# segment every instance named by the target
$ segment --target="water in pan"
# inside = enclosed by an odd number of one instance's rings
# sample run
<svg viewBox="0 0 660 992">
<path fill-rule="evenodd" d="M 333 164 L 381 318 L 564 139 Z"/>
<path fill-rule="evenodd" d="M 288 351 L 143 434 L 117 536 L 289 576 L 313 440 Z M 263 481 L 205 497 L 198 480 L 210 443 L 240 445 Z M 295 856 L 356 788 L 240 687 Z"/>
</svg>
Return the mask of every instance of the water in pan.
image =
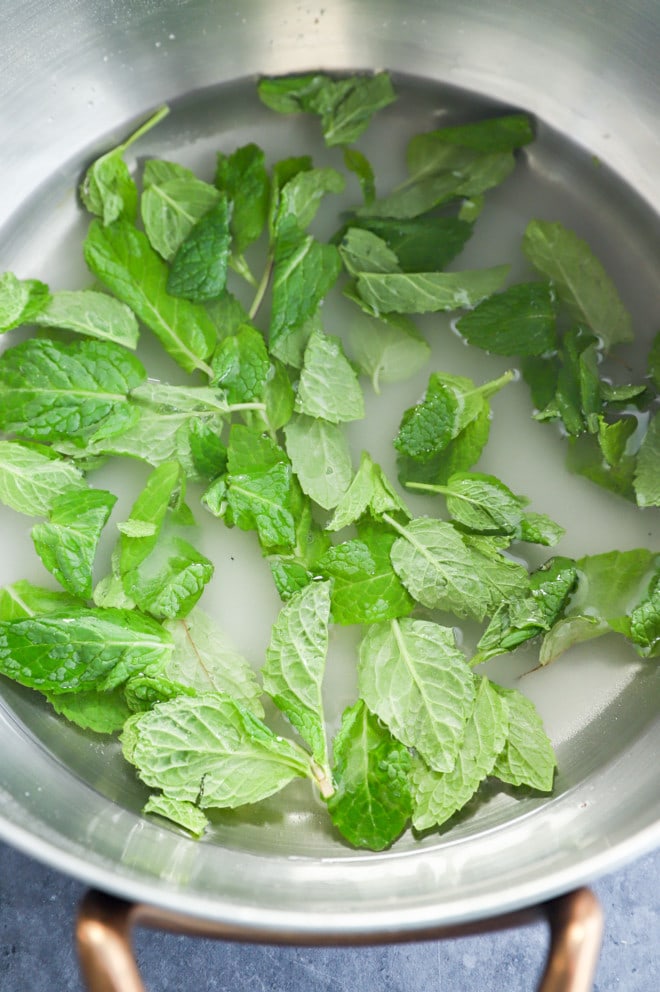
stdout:
<svg viewBox="0 0 660 992">
<path fill-rule="evenodd" d="M 468 268 L 512 262 L 512 278 L 525 275 L 519 239 L 531 218 L 562 221 L 589 241 L 613 276 L 634 319 L 638 340 L 623 357 L 639 375 L 656 325 L 660 278 L 652 264 L 660 246 L 657 217 L 603 165 L 539 122 L 537 140 L 521 156 L 515 175 L 489 196 L 474 236 L 454 267 Z M 559 754 L 558 791 L 564 791 L 610 760 L 642 731 L 658 706 L 650 681 L 651 671 L 614 636 L 579 647 L 552 668 L 521 677 L 537 663 L 533 647 L 490 663 L 489 675 L 522 689 L 536 702 Z M 568 531 L 557 551 L 574 556 L 606 550 L 657 546 L 657 512 L 644 511 L 564 471 L 564 443 L 552 427 L 533 422 L 527 386 L 517 381 L 494 398 L 491 441 L 478 467 L 501 476 L 513 490 L 530 496 L 533 510 L 550 514 Z M 212 178 L 216 153 L 254 140 L 266 149 L 270 162 L 290 154 L 312 153 L 315 164 L 341 165 L 340 153 L 323 147 L 316 121 L 304 117 L 282 118 L 265 109 L 257 100 L 253 79 L 183 98 L 163 123 L 137 146 L 139 156 L 163 156 L 195 168 L 202 177 Z M 3 233 L 0 268 L 46 280 L 54 289 L 88 285 L 80 249 L 88 221 L 75 201 L 75 187 L 85 163 L 77 160 L 63 169 L 23 207 Z M 201 547 L 216 563 L 216 574 L 202 601 L 255 666 L 260 665 L 280 603 L 253 536 L 225 527 L 198 509 Z M 396 475 L 392 442 L 402 411 L 422 395 L 430 370 L 441 369 L 485 381 L 505 371 L 509 362 L 466 347 L 452 331 L 450 316 L 436 315 L 418 321 L 432 348 L 431 362 L 413 380 L 383 388 L 379 397 L 367 386 L 367 417 L 349 428 L 356 455 L 366 447 L 394 479 Z M 406 138 L 417 132 L 494 113 L 493 103 L 461 92 L 402 77 L 396 81 L 400 100 L 376 118 L 359 144 L 376 167 L 379 189 L 385 191 L 403 177 Z M 86 734 L 56 718 L 38 696 L 3 682 L 2 696 L 31 734 L 61 762 L 120 807 L 139 810 L 147 794 L 121 757 L 116 744 Z M 300 782 L 258 808 L 216 816 L 208 841 L 288 854 L 351 854 L 331 833 L 327 818 L 307 784 Z M 333 631 L 326 683 L 327 711 L 332 727 L 355 694 L 354 662 L 359 631 L 343 628 Z M 425 845 L 491 828 L 551 800 L 492 792 L 452 825 L 452 832 L 425 838 Z M 44 574 L 30 541 L 31 519 L 0 512 L 3 547 L 0 580 L 3 584 L 24 577 L 43 584 Z M 121 493 L 112 521 L 123 519 L 148 471 L 145 467 L 113 463 L 95 473 L 94 484 Z M 348 184 L 349 192 L 318 216 L 313 233 L 326 238 L 336 229 L 338 211 L 358 203 L 358 186 Z M 347 302 L 337 298 L 325 306 L 323 323 L 329 333 L 344 334 L 355 314 Z M 147 342 L 140 352 L 151 375 L 181 382 L 181 372 Z M 432 499 L 408 497 L 416 513 L 436 513 Z M 111 523 L 100 558 L 99 576 L 113 540 Z M 120 134 L 99 141 L 89 157 L 125 136 Z M 402 850 L 420 842 L 408 836 L 397 844 Z"/>
</svg>

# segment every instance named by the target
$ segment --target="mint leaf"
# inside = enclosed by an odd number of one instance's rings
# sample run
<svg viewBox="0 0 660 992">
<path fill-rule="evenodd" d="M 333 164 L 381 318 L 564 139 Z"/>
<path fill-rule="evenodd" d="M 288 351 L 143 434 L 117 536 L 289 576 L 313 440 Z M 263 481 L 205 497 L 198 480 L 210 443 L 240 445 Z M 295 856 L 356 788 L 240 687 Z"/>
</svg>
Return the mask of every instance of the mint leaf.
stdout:
<svg viewBox="0 0 660 992">
<path fill-rule="evenodd" d="M 316 569 L 325 577 L 332 580 L 332 611 L 334 622 L 341 624 L 367 624 L 405 616 L 413 610 L 414 603 L 392 567 L 390 552 L 396 538 L 392 533 L 373 525 L 360 527 L 358 538 L 344 542 L 329 549 L 316 565 Z"/>
<path fill-rule="evenodd" d="M 650 585 L 647 596 L 630 613 L 630 621 L 629 636 L 641 657 L 655 657 L 660 651 L 660 578 L 657 573 Z"/>
<path fill-rule="evenodd" d="M 341 270 L 341 261 L 338 251 L 333 245 L 321 244 L 300 230 L 292 218 L 288 217 L 279 225 L 277 239 L 275 244 L 272 289 L 272 307 L 270 323 L 270 343 L 272 348 L 284 338 L 298 330 L 315 312 L 320 302 L 335 282 Z M 279 351 L 274 352 L 281 358 Z"/>
<path fill-rule="evenodd" d="M 303 231 L 312 222 L 324 197 L 328 193 L 340 194 L 345 189 L 345 180 L 342 174 L 331 168 L 313 168 L 299 172 L 282 187 L 279 194 L 278 216 L 276 227 L 289 215 L 294 218 L 299 228 Z"/>
<path fill-rule="evenodd" d="M 336 423 L 364 418 L 364 398 L 356 375 L 345 356 L 339 339 L 313 331 L 306 347 L 295 404 L 295 411 Z"/>
<path fill-rule="evenodd" d="M 172 259 L 197 222 L 219 202 L 221 196 L 217 189 L 190 174 L 189 176 L 153 176 L 153 182 L 146 187 L 141 197 L 141 214 L 146 234 L 151 245 L 166 262 Z M 147 174 L 145 170 L 145 185 L 147 181 Z"/>
<path fill-rule="evenodd" d="M 142 813 L 156 815 L 165 818 L 190 833 L 193 837 L 200 838 L 204 835 L 209 820 L 197 806 L 190 802 L 176 800 L 163 795 L 152 795 L 143 808 Z"/>
<path fill-rule="evenodd" d="M 82 472 L 72 463 L 57 456 L 48 448 L 0 439 L 0 501 L 18 512 L 34 516 L 47 515 L 58 496 L 70 489 L 82 490 L 87 488 Z"/>
<path fill-rule="evenodd" d="M 323 508 L 328 510 L 337 506 L 350 484 L 352 473 L 351 455 L 347 440 L 341 426 L 319 419 L 297 415 L 285 426 L 286 449 L 303 492 Z"/>
<path fill-rule="evenodd" d="M 453 631 L 426 621 L 402 619 L 374 625 L 369 628 L 361 644 L 358 671 L 360 694 L 371 711 L 380 717 L 397 739 L 407 746 L 415 748 L 434 769 L 447 772 L 453 767 L 464 732 L 465 723 L 472 709 L 475 695 L 474 680 L 461 651 L 457 648 Z"/>
<path fill-rule="evenodd" d="M 189 373 L 198 369 L 211 374 L 206 362 L 216 343 L 216 329 L 202 306 L 169 295 L 167 291 L 168 270 L 165 264 L 151 247 L 145 235 L 124 221 L 118 221 L 104 229 L 97 221 L 91 224 L 84 246 L 85 261 L 92 273 L 122 301 L 129 306 L 140 320 L 154 332 L 170 356 Z"/>
<path fill-rule="evenodd" d="M 54 293 L 44 308 L 33 318 L 39 326 L 64 329 L 95 338 L 110 341 L 125 348 L 135 349 L 138 341 L 138 324 L 134 314 L 126 305 L 108 295 L 91 290 L 61 291 Z"/>
<path fill-rule="evenodd" d="M 473 420 L 469 421 L 446 446 L 423 463 L 416 459 L 402 453 L 397 460 L 399 479 L 404 486 L 411 483 L 446 484 L 453 474 L 470 469 L 478 460 L 488 440 L 490 428 L 490 409 L 488 403 L 483 402 Z"/>
<path fill-rule="evenodd" d="M 263 709 L 259 700 L 262 693 L 254 672 L 248 661 L 236 650 L 225 633 L 208 614 L 196 606 L 184 620 L 165 620 L 163 627 L 170 635 L 175 648 L 161 673 L 172 681 L 194 689 L 198 693 L 218 692 L 231 696 L 235 701 L 258 717 L 263 717 Z"/>
<path fill-rule="evenodd" d="M 0 274 L 0 334 L 23 324 L 31 322 L 44 309 L 50 298 L 50 292 L 48 286 L 38 280 L 19 280 L 11 271 Z"/>
<path fill-rule="evenodd" d="M 102 734 L 114 734 L 121 730 L 126 720 L 132 714 L 124 695 L 123 686 L 110 691 L 94 691 L 94 690 L 53 694 L 44 693 L 56 712 L 82 729 Z"/>
<path fill-rule="evenodd" d="M 122 580 L 124 591 L 135 603 L 139 609 L 159 619 L 180 619 L 186 617 L 201 596 L 214 571 L 213 563 L 189 543 L 176 536 L 166 535 L 160 539 L 150 554 L 131 569 L 122 569 Z"/>
<path fill-rule="evenodd" d="M 362 300 L 377 315 L 381 313 L 424 313 L 472 307 L 499 288 L 506 277 L 509 267 L 505 265 L 483 270 L 465 270 L 461 272 L 385 273 L 361 272 L 357 278 L 357 291 Z"/>
<path fill-rule="evenodd" d="M 345 234 L 339 247 L 340 254 L 345 267 L 350 274 L 357 276 L 362 272 L 377 273 L 396 273 L 401 271 L 397 257 L 384 240 L 372 231 L 358 227 L 351 227 Z"/>
<path fill-rule="evenodd" d="M 137 358 L 113 343 L 90 340 L 81 340 L 67 344 L 41 339 L 31 339 L 5 351 L 0 359 L 0 426 L 7 432 L 17 433 L 34 440 L 51 441 L 73 438 L 81 445 L 96 435 L 107 436 L 120 432 L 131 424 L 134 416 L 126 395 L 146 379 L 146 372 Z"/>
<path fill-rule="evenodd" d="M 326 526 L 326 530 L 337 531 L 355 522 L 369 511 L 376 519 L 386 512 L 400 514 L 410 518 L 410 513 L 383 473 L 381 468 L 373 462 L 367 452 L 362 452 L 360 466 L 350 485 L 337 505 L 333 516 Z"/>
<path fill-rule="evenodd" d="M 411 802 L 409 781 L 410 757 L 407 748 L 397 741 L 376 717 L 368 709 L 361 699 L 345 711 L 342 717 L 342 725 L 333 742 L 335 793 L 327 800 L 328 810 L 335 826 L 351 844 L 372 850 L 382 850 L 390 846 L 406 827 L 411 811 Z"/>
<path fill-rule="evenodd" d="M 553 282 L 559 296 L 565 302 L 576 319 L 585 322 L 600 339 L 606 351 L 616 344 L 633 340 L 631 320 L 612 281 L 585 241 L 559 223 L 550 223 L 536 220 L 528 225 L 523 240 L 523 251 L 537 270 Z"/>
<path fill-rule="evenodd" d="M 295 522 L 292 511 L 293 488 L 291 466 L 285 451 L 268 438 L 255 436 L 248 428 L 235 424 L 231 429 L 228 451 L 228 469 L 226 497 L 230 514 L 229 521 L 244 530 L 257 530 L 261 544 L 266 549 L 294 546 L 295 542 Z"/>
<path fill-rule="evenodd" d="M 370 378 L 374 392 L 379 393 L 381 384 L 400 381 L 412 377 L 424 366 L 430 356 L 430 348 L 412 321 L 401 315 L 391 314 L 379 320 L 371 319 L 366 315 L 351 323 L 349 330 L 349 341 L 351 354 L 360 371 Z"/>
<path fill-rule="evenodd" d="M 416 162 L 422 153 L 434 148 L 448 145 L 471 149 L 484 154 L 498 152 L 513 151 L 530 143 L 534 138 L 532 123 L 525 114 L 511 114 L 459 125 L 448 126 L 416 136 L 411 140 L 408 151 L 409 161 Z"/>
<path fill-rule="evenodd" d="M 123 734 L 125 757 L 137 767 L 139 777 L 150 787 L 161 789 L 169 798 L 194 804 L 203 809 L 211 807 L 231 808 L 260 801 L 278 791 L 296 777 L 306 777 L 309 773 L 308 761 L 300 750 L 287 741 L 277 737 L 263 724 L 228 697 L 215 694 L 207 694 L 195 697 L 181 696 L 158 705 L 148 712 L 132 718 Z"/>
<path fill-rule="evenodd" d="M 35 525 L 32 529 L 32 537 L 37 553 L 46 567 L 64 588 L 74 596 L 89 600 L 92 595 L 92 572 L 99 538 L 117 498 L 111 493 L 96 489 L 70 490 L 52 501 L 49 522 Z"/>
<path fill-rule="evenodd" d="M 637 461 L 634 478 L 634 484 L 637 502 L 639 506 L 660 506 L 660 414 L 656 413 L 650 423 L 637 455 Z"/>
<path fill-rule="evenodd" d="M 509 728 L 506 744 L 494 765 L 492 773 L 501 780 L 515 786 L 524 786 L 544 792 L 551 792 L 553 784 L 556 759 L 551 743 L 544 730 L 541 719 L 532 702 L 516 690 L 505 689 L 493 683 L 494 690 L 505 700 L 509 713 Z"/>
<path fill-rule="evenodd" d="M 80 600 L 63 591 L 46 589 L 34 585 L 26 580 L 19 580 L 0 589 L 0 620 L 4 621 L 27 618 L 42 614 L 62 611 L 67 609 L 80 607 L 84 605 Z"/>
<path fill-rule="evenodd" d="M 252 325 L 246 324 L 239 328 L 237 332 L 221 341 L 212 358 L 213 384 L 224 389 L 229 403 L 245 403 L 262 397 L 271 369 L 271 364 L 263 337 Z"/>
<path fill-rule="evenodd" d="M 124 683 L 131 674 L 159 666 L 165 661 L 172 649 L 169 637 L 155 621 L 126 610 L 71 609 L 64 612 L 0 622 L 0 671 L 21 684 L 52 695 L 64 692 L 90 690 L 109 691 Z"/>
<path fill-rule="evenodd" d="M 328 646 L 328 629 L 330 613 L 330 582 L 315 582 L 308 585 L 289 599 L 282 608 L 273 626 L 270 643 L 266 651 L 266 660 L 261 672 L 264 689 L 310 748 L 315 761 L 325 776 L 329 776 L 322 693 L 322 685 Z"/>
<path fill-rule="evenodd" d="M 450 771 L 440 772 L 432 770 L 419 758 L 414 762 L 412 778 L 414 808 L 413 813 L 413 826 L 420 831 L 443 824 L 466 804 L 477 790 L 481 782 L 492 772 L 499 755 L 506 743 L 509 727 L 509 710 L 505 698 L 497 692 L 487 678 L 478 681 L 474 706 L 466 723 L 464 735 L 454 766 Z"/>
<path fill-rule="evenodd" d="M 412 273 L 439 271 L 445 268 L 462 250 L 472 232 L 472 224 L 458 218 L 438 216 L 434 214 L 426 214 L 418 217 L 406 219 L 371 217 L 358 218 L 353 222 L 379 236 L 395 255 L 402 271 Z"/>
<path fill-rule="evenodd" d="M 218 153 L 215 181 L 217 188 L 226 195 L 231 205 L 230 225 L 235 252 L 240 254 L 261 235 L 267 220 L 270 195 L 270 183 L 265 165 L 265 154 L 256 144 L 249 144 L 238 148 L 229 155 Z"/>
<path fill-rule="evenodd" d="M 454 521 L 471 530 L 486 533 L 515 535 L 519 531 L 523 516 L 522 507 L 529 501 L 514 494 L 507 486 L 494 476 L 481 473 L 457 473 L 450 477 L 446 486 L 439 486 L 411 484 L 411 488 L 430 490 L 444 494 L 446 498 L 447 508 Z"/>
<path fill-rule="evenodd" d="M 231 238 L 230 225 L 230 209 L 226 196 L 221 196 L 217 203 L 197 221 L 177 250 L 173 258 L 167 282 L 167 293 L 177 297 L 182 297 L 195 303 L 204 303 L 218 298 L 225 288 Z"/>
<path fill-rule="evenodd" d="M 168 113 L 168 107 L 162 107 L 123 142 L 100 157 L 89 167 L 80 188 L 80 195 L 83 203 L 90 212 L 101 217 L 104 225 L 108 225 L 119 218 L 124 217 L 131 221 L 135 219 L 138 198 L 137 189 L 123 157 L 128 148 L 144 134 L 159 123 Z"/>
<path fill-rule="evenodd" d="M 491 353 L 510 356 L 530 356 L 542 355 L 556 346 L 556 319 L 554 305 L 554 295 L 551 284 L 539 282 L 517 284 L 482 301 L 475 309 L 463 316 L 457 321 L 456 328 L 470 343 Z"/>
<path fill-rule="evenodd" d="M 370 204 L 375 198 L 376 192 L 374 171 L 370 163 L 364 154 L 357 149 L 353 148 L 345 147 L 343 153 L 345 167 L 357 177 L 361 188 L 365 204 Z"/>
<path fill-rule="evenodd" d="M 178 506 L 182 498 L 183 475 L 177 462 L 168 462 L 155 469 L 150 475 L 144 488 L 135 501 L 128 519 L 121 529 L 119 561 L 119 574 L 124 576 L 133 571 L 150 555 L 155 548 L 169 508 Z"/>
<path fill-rule="evenodd" d="M 648 375 L 656 390 L 660 390 L 660 331 L 655 336 L 652 343 L 648 358 Z"/>
</svg>

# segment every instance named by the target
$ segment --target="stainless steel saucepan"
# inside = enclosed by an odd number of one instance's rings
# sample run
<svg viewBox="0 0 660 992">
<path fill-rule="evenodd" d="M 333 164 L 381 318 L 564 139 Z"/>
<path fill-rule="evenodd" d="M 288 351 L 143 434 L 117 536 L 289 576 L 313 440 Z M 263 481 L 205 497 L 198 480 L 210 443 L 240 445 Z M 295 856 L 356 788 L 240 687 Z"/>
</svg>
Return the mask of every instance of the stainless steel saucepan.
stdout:
<svg viewBox="0 0 660 992">
<path fill-rule="evenodd" d="M 319 68 L 332 71 L 381 68 L 451 86 L 532 113 L 549 135 L 569 137 L 575 156 L 594 156 L 608 174 L 594 208 L 597 226 L 626 190 L 627 227 L 603 249 L 632 287 L 645 286 L 646 302 L 630 301 L 647 342 L 658 323 L 660 240 L 660 5 L 652 0 L 491 0 L 269 0 L 4 0 L 0 41 L 0 271 L 12 267 L 19 275 L 64 278 L 65 269 L 82 278 L 80 263 L 58 257 L 58 246 L 83 229 L 76 213 L 74 192 L 82 167 L 153 107 L 199 92 L 246 77 Z M 552 798 L 495 798 L 447 832 L 403 839 L 383 855 L 351 851 L 330 835 L 311 806 L 301 815 L 296 794 L 263 816 L 227 817 L 202 844 L 140 816 L 143 793 L 113 749 L 61 724 L 38 700 L 8 684 L 0 684 L 0 835 L 23 850 L 112 894 L 227 925 L 238 935 L 310 939 L 402 936 L 509 912 L 567 892 L 655 846 L 660 838 L 660 697 L 657 667 L 626 660 L 620 667 L 598 640 L 558 677 L 549 671 L 543 712 L 550 729 L 560 726 L 558 782 Z M 28 528 L 2 517 L 2 582 L 28 574 L 33 563 L 22 559 Z M 558 152 L 553 160 L 532 160 L 546 188 L 571 184 L 571 164 Z M 198 112 L 193 139 L 205 132 Z"/>
</svg>

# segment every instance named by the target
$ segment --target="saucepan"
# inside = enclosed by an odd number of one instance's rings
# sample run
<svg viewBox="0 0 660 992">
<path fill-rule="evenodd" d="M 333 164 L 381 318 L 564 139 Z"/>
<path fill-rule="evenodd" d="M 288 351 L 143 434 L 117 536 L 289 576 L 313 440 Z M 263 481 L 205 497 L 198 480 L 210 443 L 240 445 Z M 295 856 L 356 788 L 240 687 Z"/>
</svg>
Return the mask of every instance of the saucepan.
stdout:
<svg viewBox="0 0 660 992">
<path fill-rule="evenodd" d="M 240 135 L 246 105 L 241 80 L 318 69 L 334 73 L 387 68 L 404 86 L 419 85 L 532 114 L 542 144 L 526 152 L 526 162 L 549 197 L 558 197 L 567 223 L 573 212 L 594 235 L 630 306 L 644 350 L 658 326 L 660 235 L 660 7 L 652 0 L 574 2 L 530 0 L 405 0 L 106 0 L 8 0 L 3 4 L 0 79 L 0 267 L 59 286 L 72 278 L 89 281 L 81 262 L 60 247 L 84 229 L 75 192 L 85 165 L 126 136 L 133 124 L 164 103 L 190 109 L 190 125 L 180 109 L 150 147 L 166 155 L 179 145 L 207 147 L 219 119 Z M 238 937 L 295 941 L 391 939 L 463 925 L 553 899 L 653 848 L 660 838 L 660 696 L 657 666 L 625 656 L 605 638 L 590 643 L 527 682 L 559 754 L 559 770 L 553 794 L 495 795 L 447 829 L 403 838 L 381 854 L 350 849 L 327 830 L 321 811 L 294 790 L 265 813 L 226 816 L 201 843 L 140 812 L 145 795 L 114 745 L 61 723 L 39 698 L 4 681 L 0 686 L 0 833 L 8 842 L 107 893 L 222 926 Z M 2 583 L 30 574 L 28 526 L 2 517 Z M 612 546 L 625 538 L 631 507 L 612 498 L 605 518 Z M 589 495 L 565 506 L 565 516 L 589 529 Z M 254 622 L 249 601 L 236 606 L 236 624 L 248 633 Z M 650 509 L 643 525 L 648 543 L 657 524 Z M 546 210 L 542 202 L 524 206 L 527 213 Z"/>
</svg>

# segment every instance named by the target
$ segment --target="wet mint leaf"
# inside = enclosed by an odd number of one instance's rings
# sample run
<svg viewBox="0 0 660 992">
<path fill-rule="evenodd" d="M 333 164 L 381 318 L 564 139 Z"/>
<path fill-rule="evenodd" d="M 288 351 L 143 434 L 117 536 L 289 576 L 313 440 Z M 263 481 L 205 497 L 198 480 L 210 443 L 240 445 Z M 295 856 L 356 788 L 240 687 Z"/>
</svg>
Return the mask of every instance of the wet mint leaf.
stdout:
<svg viewBox="0 0 660 992">
<path fill-rule="evenodd" d="M 506 783 L 516 786 L 525 786 L 544 792 L 550 792 L 553 786 L 556 758 L 550 741 L 545 731 L 540 717 L 533 703 L 519 692 L 493 684 L 493 688 L 505 700 L 509 713 L 509 728 L 505 747 L 498 757 L 491 773 Z"/>
<path fill-rule="evenodd" d="M 190 833 L 193 837 L 201 838 L 204 834 L 208 825 L 208 818 L 194 803 L 178 800 L 162 795 L 152 795 L 143 808 L 142 813 L 163 817 Z"/>
<path fill-rule="evenodd" d="M 277 226 L 289 216 L 293 217 L 302 231 L 312 222 L 324 197 L 328 193 L 340 194 L 345 189 L 345 180 L 342 174 L 331 168 L 314 168 L 299 172 L 280 189 Z"/>
<path fill-rule="evenodd" d="M 191 175 L 154 175 L 152 183 L 146 186 L 141 199 L 141 214 L 146 234 L 151 245 L 166 262 L 171 260 L 199 220 L 218 203 L 221 197 L 216 188 Z M 145 170 L 145 184 L 148 179 Z"/>
<path fill-rule="evenodd" d="M 67 593 L 60 590 L 51 590 L 36 586 L 26 580 L 20 580 L 0 589 L 0 620 L 4 621 L 28 618 L 48 613 L 55 613 L 64 611 L 68 609 L 84 607 L 84 603 Z"/>
<path fill-rule="evenodd" d="M 244 403 L 257 400 L 262 397 L 270 371 L 271 363 L 263 337 L 252 325 L 245 324 L 234 334 L 225 338 L 219 345 L 212 358 L 213 384 L 225 391 L 229 403 Z"/>
<path fill-rule="evenodd" d="M 361 188 L 365 204 L 371 203 L 374 199 L 376 194 L 375 177 L 373 169 L 370 163 L 364 154 L 355 148 L 344 147 L 344 164 L 346 168 L 354 174 L 357 178 Z"/>
<path fill-rule="evenodd" d="M 374 319 L 365 314 L 352 321 L 349 330 L 349 344 L 351 356 L 361 372 L 370 378 L 375 393 L 380 393 L 381 384 L 400 381 L 411 377 L 423 367 L 431 354 L 429 346 L 412 321 L 403 315 L 391 314 L 381 319 Z"/>
<path fill-rule="evenodd" d="M 180 619 L 186 617 L 198 601 L 214 571 L 213 563 L 186 540 L 170 535 L 159 536 L 158 542 L 150 554 L 132 568 L 122 570 L 122 580 L 124 591 L 135 603 L 139 609 L 159 619 Z"/>
<path fill-rule="evenodd" d="M 340 339 L 314 332 L 309 339 L 305 352 L 295 404 L 295 411 L 336 423 L 361 419 L 364 415 L 364 398 L 357 376 L 344 354 Z"/>
<path fill-rule="evenodd" d="M 634 484 L 637 502 L 639 506 L 660 506 L 660 414 L 656 413 L 650 422 L 638 453 L 634 479 Z"/>
<path fill-rule="evenodd" d="M 173 257 L 167 283 L 167 293 L 177 297 L 182 297 L 195 303 L 204 303 L 219 298 L 225 288 L 231 240 L 229 204 L 225 196 L 221 196 L 218 202 L 197 221 Z"/>
<path fill-rule="evenodd" d="M 297 415 L 285 426 L 286 449 L 303 492 L 324 509 L 332 509 L 339 503 L 350 484 L 352 475 L 351 455 L 347 439 L 341 426 L 324 420 Z"/>
<path fill-rule="evenodd" d="M 18 512 L 34 516 L 47 515 L 58 496 L 70 489 L 82 490 L 88 488 L 82 473 L 72 462 L 56 456 L 49 448 L 12 441 L 0 440 L 0 501 Z"/>
<path fill-rule="evenodd" d="M 508 272 L 508 265 L 488 269 L 457 272 L 387 273 L 361 272 L 357 278 L 357 292 L 366 305 L 377 315 L 381 313 L 427 313 L 471 307 L 500 288 Z"/>
<path fill-rule="evenodd" d="M 125 348 L 135 349 L 138 341 L 138 324 L 135 315 L 126 305 L 108 295 L 91 290 L 80 291 L 59 291 L 54 293 L 42 311 L 38 313 L 34 319 L 39 326 L 63 329 L 87 336 L 112 342 Z"/>
<path fill-rule="evenodd" d="M 50 298 L 50 292 L 47 285 L 37 280 L 20 280 L 12 272 L 4 272 L 0 277 L 0 334 L 22 324 L 32 322 L 35 318 L 46 306 Z"/>
<path fill-rule="evenodd" d="M 409 162 L 413 163 L 430 149 L 446 146 L 457 146 L 485 154 L 499 152 L 513 151 L 530 143 L 534 138 L 534 132 L 530 118 L 522 114 L 511 114 L 459 125 L 448 126 L 416 136 L 410 142 L 408 152 Z"/>
<path fill-rule="evenodd" d="M 363 452 L 359 468 L 348 488 L 337 505 L 333 516 L 326 526 L 328 531 L 337 531 L 357 521 L 367 512 L 377 519 L 387 512 L 410 517 L 409 511 L 383 473 L 381 468 L 374 463 L 367 452 Z"/>
<path fill-rule="evenodd" d="M 369 217 L 356 219 L 359 226 L 366 228 L 383 239 L 394 254 L 402 271 L 412 273 L 439 271 L 445 268 L 461 251 L 472 232 L 472 224 L 458 218 L 438 216 L 434 214 L 427 214 L 414 218 L 404 219 Z"/>
<path fill-rule="evenodd" d="M 226 196 L 231 206 L 230 222 L 234 251 L 240 254 L 261 235 L 267 220 L 270 195 L 270 183 L 265 165 L 264 151 L 252 143 L 238 148 L 229 155 L 218 153 L 215 180 L 216 187 Z"/>
<path fill-rule="evenodd" d="M 457 330 L 472 344 L 494 354 L 514 356 L 542 355 L 556 346 L 556 317 L 553 299 L 554 293 L 549 283 L 538 282 L 517 284 L 482 301 L 476 308 L 460 318 L 456 325 Z"/>
</svg>

